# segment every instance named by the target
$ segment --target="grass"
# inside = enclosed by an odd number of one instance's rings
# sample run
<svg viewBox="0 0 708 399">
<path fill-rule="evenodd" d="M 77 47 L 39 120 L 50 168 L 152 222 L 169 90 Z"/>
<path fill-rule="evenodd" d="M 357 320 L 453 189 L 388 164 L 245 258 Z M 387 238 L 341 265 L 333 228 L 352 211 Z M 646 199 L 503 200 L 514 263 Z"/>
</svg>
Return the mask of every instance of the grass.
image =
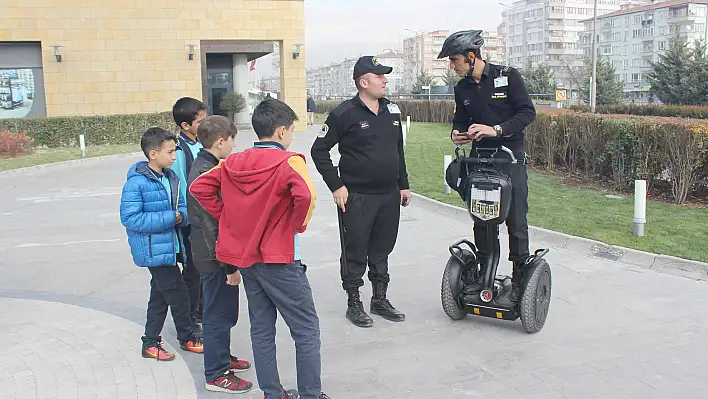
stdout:
<svg viewBox="0 0 708 399">
<path fill-rule="evenodd" d="M 73 160 L 81 158 L 81 150 L 78 148 L 41 148 L 36 150 L 31 154 L 14 158 L 0 158 L 0 171 L 4 171 L 21 168 L 57 162 Z M 87 157 L 94 157 L 134 152 L 139 152 L 140 148 L 139 144 L 128 144 L 124 145 L 104 145 L 87 147 Z"/>
<path fill-rule="evenodd" d="M 615 194 L 606 190 L 572 187 L 561 184 L 555 177 L 529 170 L 529 210 L 528 219 L 530 225 L 596 240 L 606 243 L 655 253 L 671 255 L 687 259 L 708 262 L 708 253 L 705 249 L 705 232 L 708 225 L 708 210 L 681 206 L 652 201 L 647 202 L 645 237 L 632 236 L 633 222 L 633 197 L 624 195 L 619 199 L 606 198 L 606 194 Z M 410 184 L 413 192 L 447 203 L 464 207 L 464 203 L 454 191 L 449 195 L 443 195 L 443 155 L 454 155 L 454 146 L 449 139 L 450 125 L 438 124 L 413 123 L 407 139 L 406 154 Z"/>
</svg>

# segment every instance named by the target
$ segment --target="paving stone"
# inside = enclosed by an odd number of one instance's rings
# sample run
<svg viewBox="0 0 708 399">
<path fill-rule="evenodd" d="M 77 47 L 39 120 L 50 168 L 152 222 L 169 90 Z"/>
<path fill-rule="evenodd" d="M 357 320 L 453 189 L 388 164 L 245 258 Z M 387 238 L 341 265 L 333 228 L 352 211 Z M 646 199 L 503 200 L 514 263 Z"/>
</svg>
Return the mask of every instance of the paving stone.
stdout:
<svg viewBox="0 0 708 399">
<path fill-rule="evenodd" d="M 464 213 L 457 217 L 442 215 L 416 203 L 403 209 L 398 243 L 390 259 L 391 281 L 388 298 L 408 316 L 405 323 L 392 323 L 375 316 L 373 329 L 354 328 L 344 317 L 347 301 L 339 279 L 337 218 L 331 195 L 309 161 L 318 194 L 315 213 L 301 244 L 320 319 L 323 367 L 323 389 L 336 399 L 421 398 L 605 399 L 704 398 L 708 383 L 703 377 L 708 343 L 708 283 L 601 259 L 570 250 L 573 246 L 548 234 L 533 233 L 532 247 L 550 247 L 547 257 L 553 273 L 553 294 L 548 321 L 538 334 L 526 334 L 520 323 L 470 317 L 455 322 L 446 317 L 440 303 L 440 282 L 449 255 L 448 246 L 461 238 L 472 238 L 472 222 Z M 0 333 L 6 339 L 8 350 L 0 353 L 0 397 L 15 395 L 15 381 L 24 382 L 23 397 L 50 396 L 54 390 L 36 391 L 55 380 L 57 398 L 185 399 L 217 397 L 203 389 L 203 357 L 179 351 L 171 315 L 167 318 L 163 334 L 166 349 L 177 352 L 177 360 L 166 363 L 144 359 L 139 355 L 149 289 L 149 271 L 133 266 L 116 208 L 127 167 L 139 158 L 125 157 L 89 165 L 78 164 L 62 171 L 49 169 L 2 177 L 1 220 L 6 229 L 0 240 Z M 282 383 L 296 387 L 295 350 L 286 325 L 278 319 L 277 346 Z M 241 291 L 241 318 L 232 332 L 232 352 L 252 361 L 247 300 Z M 297 133 L 292 149 L 307 154 L 315 133 Z M 500 273 L 509 273 L 507 232 L 502 229 Z M 238 149 L 250 145 L 253 133 L 246 131 L 237 136 Z M 372 288 L 366 279 L 361 295 L 367 308 Z M 243 398 L 262 399 L 262 392 L 255 390 Z M 257 384 L 254 370 L 243 375 Z M 21 247 L 28 243 L 40 243 L 40 248 Z"/>
</svg>

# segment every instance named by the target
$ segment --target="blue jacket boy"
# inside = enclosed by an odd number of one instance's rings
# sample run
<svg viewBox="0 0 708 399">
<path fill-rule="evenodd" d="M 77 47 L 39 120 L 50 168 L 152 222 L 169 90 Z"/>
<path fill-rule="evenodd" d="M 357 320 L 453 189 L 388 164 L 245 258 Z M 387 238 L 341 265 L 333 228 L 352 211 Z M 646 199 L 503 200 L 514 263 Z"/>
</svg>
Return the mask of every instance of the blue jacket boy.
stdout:
<svg viewBox="0 0 708 399">
<path fill-rule="evenodd" d="M 188 219 L 186 202 L 181 190 L 179 179 L 173 170 L 164 168 L 162 178 L 150 169 L 147 161 L 140 161 L 132 165 L 127 174 L 127 181 L 123 188 L 120 207 L 120 216 L 122 224 L 126 227 L 131 254 L 136 265 L 142 267 L 151 267 L 167 265 L 175 265 L 178 261 L 187 261 L 177 257 L 177 253 L 186 258 L 181 230 L 174 227 L 186 225 Z M 183 215 L 181 224 L 177 223 L 176 210 Z"/>
</svg>

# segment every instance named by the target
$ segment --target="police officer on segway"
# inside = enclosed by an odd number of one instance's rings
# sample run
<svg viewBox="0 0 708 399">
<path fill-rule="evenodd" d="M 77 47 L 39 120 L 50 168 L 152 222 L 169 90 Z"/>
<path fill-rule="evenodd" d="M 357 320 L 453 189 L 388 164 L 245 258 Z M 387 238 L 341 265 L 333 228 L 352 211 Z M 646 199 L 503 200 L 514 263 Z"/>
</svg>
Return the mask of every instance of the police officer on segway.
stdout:
<svg viewBox="0 0 708 399">
<path fill-rule="evenodd" d="M 534 121 L 536 114 L 535 108 L 519 71 L 513 68 L 492 64 L 482 59 L 480 49 L 484 42 L 481 30 L 468 30 L 454 33 L 446 39 L 437 58 L 449 58 L 451 68 L 462 78 L 454 88 L 456 107 L 451 135 L 452 141 L 458 146 L 473 142 L 477 149 L 488 148 L 493 149 L 504 146 L 512 150 L 516 158 L 523 161 L 516 165 L 503 166 L 502 171 L 510 178 L 512 185 L 512 198 L 510 211 L 506 221 L 509 237 L 509 259 L 513 264 L 511 301 L 517 304 L 520 292 L 520 285 L 524 265 L 530 254 L 527 222 L 528 204 L 528 191 L 524 144 L 525 127 Z M 492 248 L 488 248 L 487 229 L 485 225 L 475 225 L 474 229 L 475 243 L 482 259 L 491 255 Z"/>
</svg>

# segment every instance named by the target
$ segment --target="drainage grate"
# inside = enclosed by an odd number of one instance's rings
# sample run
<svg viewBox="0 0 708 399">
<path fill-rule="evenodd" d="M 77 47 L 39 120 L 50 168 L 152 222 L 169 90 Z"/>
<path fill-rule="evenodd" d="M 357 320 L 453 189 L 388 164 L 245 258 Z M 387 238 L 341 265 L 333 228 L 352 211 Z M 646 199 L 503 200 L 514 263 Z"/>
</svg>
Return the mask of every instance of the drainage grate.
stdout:
<svg viewBox="0 0 708 399">
<path fill-rule="evenodd" d="M 596 252 L 595 256 L 599 258 L 615 261 L 619 260 L 621 256 L 614 253 L 606 252 L 602 251 L 604 252 Z"/>
</svg>

